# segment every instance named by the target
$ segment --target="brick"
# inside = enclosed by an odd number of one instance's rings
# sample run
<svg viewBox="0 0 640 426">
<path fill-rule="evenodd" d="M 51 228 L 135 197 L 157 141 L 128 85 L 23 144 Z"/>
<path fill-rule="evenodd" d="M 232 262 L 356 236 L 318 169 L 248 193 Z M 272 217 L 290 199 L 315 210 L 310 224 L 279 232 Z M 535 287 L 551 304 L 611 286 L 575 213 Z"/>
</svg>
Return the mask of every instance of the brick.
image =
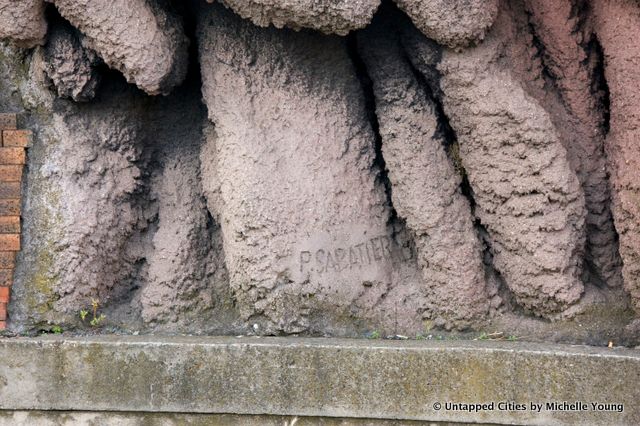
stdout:
<svg viewBox="0 0 640 426">
<path fill-rule="evenodd" d="M 7 147 L 0 147 L 0 164 L 7 165 L 21 165 L 25 164 L 26 160 L 25 148 Z"/>
<path fill-rule="evenodd" d="M 0 182 L 21 182 L 22 176 L 23 166 L 19 165 L 0 165 Z"/>
<path fill-rule="evenodd" d="M 6 328 L 6 321 L 0 321 L 0 330 L 5 330 Z"/>
<path fill-rule="evenodd" d="M 21 231 L 21 224 L 19 216 L 0 216 L 0 234 L 19 234 Z M 0 200 L 0 205 L 4 201 L 8 201 L 6 200 Z M 0 206 L 0 212 L 2 210 Z"/>
<path fill-rule="evenodd" d="M 13 276 L 14 270 L 12 269 L 0 269 L 0 297 L 4 288 L 5 289 L 9 287 L 13 284 Z M 2 301 L 1 299 L 0 302 Z"/>
<path fill-rule="evenodd" d="M 20 200 L 4 200 L 0 199 L 0 225 L 15 221 L 15 219 L 8 219 L 3 221 L 2 217 L 7 216 L 20 216 L 20 210 L 21 212 L 20 204 Z M 9 234 L 17 234 L 20 232 L 9 232 Z M 7 232 L 0 231 L 0 234 L 7 234 Z"/>
<path fill-rule="evenodd" d="M 17 129 L 17 115 L 12 113 L 0 113 L 0 129 L 5 130 L 12 130 Z"/>
<path fill-rule="evenodd" d="M 9 302 L 10 294 L 10 287 L 6 286 L 2 286 L 4 287 L 0 287 L 0 303 L 7 303 Z"/>
<path fill-rule="evenodd" d="M 21 199 L 21 182 L 0 182 L 0 199 Z"/>
<path fill-rule="evenodd" d="M 0 234 L 0 251 L 20 251 L 20 234 Z"/>
<path fill-rule="evenodd" d="M 26 147 L 31 145 L 32 137 L 32 132 L 29 130 L 4 130 L 2 140 L 3 138 L 3 146 L 8 147 Z"/>
<path fill-rule="evenodd" d="M 10 269 L 14 268 L 15 264 L 16 256 L 16 252 L 14 251 L 0 251 L 0 269 Z"/>
<path fill-rule="evenodd" d="M 21 212 L 21 200 L 17 199 L 10 200 L 6 200 L 0 199 L 0 218 L 3 216 L 20 216 Z M 2 219 L 0 219 L 0 228 L 2 225 Z M 0 231 L 0 233 L 8 233 L 4 231 Z"/>
</svg>

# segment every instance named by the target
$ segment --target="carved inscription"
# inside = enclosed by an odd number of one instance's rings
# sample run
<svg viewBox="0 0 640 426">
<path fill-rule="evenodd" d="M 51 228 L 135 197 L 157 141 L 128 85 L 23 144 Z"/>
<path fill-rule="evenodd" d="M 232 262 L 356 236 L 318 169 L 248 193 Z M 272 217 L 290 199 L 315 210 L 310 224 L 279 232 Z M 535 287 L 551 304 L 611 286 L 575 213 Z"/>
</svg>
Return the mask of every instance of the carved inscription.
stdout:
<svg viewBox="0 0 640 426">
<path fill-rule="evenodd" d="M 320 274 L 329 273 L 337 273 L 361 268 L 387 261 L 395 262 L 412 259 L 413 253 L 410 247 L 399 247 L 388 235 L 380 235 L 355 244 L 331 247 L 327 246 L 311 250 L 299 250 L 299 273 L 312 272 Z"/>
</svg>

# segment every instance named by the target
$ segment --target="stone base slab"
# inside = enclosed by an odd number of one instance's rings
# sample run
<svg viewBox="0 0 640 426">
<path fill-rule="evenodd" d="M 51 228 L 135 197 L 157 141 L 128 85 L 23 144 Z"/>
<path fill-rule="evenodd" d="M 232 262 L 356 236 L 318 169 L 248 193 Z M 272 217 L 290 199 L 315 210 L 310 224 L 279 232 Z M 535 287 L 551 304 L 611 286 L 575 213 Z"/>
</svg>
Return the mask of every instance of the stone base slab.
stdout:
<svg viewBox="0 0 640 426">
<path fill-rule="evenodd" d="M 69 337 L 51 335 L 37 338 L 0 338 L 0 415 L 0 419 L 32 415 L 48 410 L 82 412 L 144 413 L 172 413 L 295 416 L 352 419 L 409 420 L 534 425 L 640 425 L 640 351 L 632 349 L 483 341 L 404 341 L 339 339 L 127 336 Z"/>
</svg>

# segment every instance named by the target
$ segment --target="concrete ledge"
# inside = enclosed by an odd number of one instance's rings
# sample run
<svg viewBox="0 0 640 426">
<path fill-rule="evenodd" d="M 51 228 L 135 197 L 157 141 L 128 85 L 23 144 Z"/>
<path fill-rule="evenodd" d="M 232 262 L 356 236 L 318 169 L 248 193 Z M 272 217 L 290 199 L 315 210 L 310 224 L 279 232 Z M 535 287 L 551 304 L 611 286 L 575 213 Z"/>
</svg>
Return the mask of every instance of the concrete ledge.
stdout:
<svg viewBox="0 0 640 426">
<path fill-rule="evenodd" d="M 90 338 L 46 337 L 33 339 L 17 338 L 0 340 L 0 410 L 38 410 L 189 413 L 219 413 L 420 420 L 515 424 L 564 425 L 569 424 L 640 425 L 640 350 L 497 342 L 453 342 L 278 338 L 241 338 L 109 336 Z M 446 409 L 447 402 L 494 404 L 478 412 Z M 531 402 L 543 405 L 540 412 L 531 411 Z M 572 408 L 562 402 L 583 404 Z M 592 403 L 609 404 L 593 408 Z M 547 403 L 562 404 L 552 408 Z"/>
<path fill-rule="evenodd" d="M 91 412 L 71 411 L 67 412 L 57 411 L 0 411 L 0 426 L 76 426 L 80 425 L 93 426 L 259 426 L 426 426 L 470 426 L 470 423 L 429 422 L 402 420 L 351 419 L 340 418 L 255 415 L 209 414 L 157 413 L 97 412 Z"/>
</svg>

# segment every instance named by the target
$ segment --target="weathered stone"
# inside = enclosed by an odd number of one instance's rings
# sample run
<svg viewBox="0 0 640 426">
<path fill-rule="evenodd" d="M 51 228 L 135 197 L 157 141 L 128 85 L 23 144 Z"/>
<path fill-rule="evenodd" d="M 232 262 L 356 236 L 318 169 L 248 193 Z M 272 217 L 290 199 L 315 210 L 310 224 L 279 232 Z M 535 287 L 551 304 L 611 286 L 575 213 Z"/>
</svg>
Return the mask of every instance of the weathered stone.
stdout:
<svg viewBox="0 0 640 426">
<path fill-rule="evenodd" d="M 595 10 L 598 37 L 591 37 L 591 11 L 580 2 L 504 1 L 483 45 L 455 31 L 446 35 L 471 44 L 458 54 L 425 37 L 390 1 L 379 13 L 404 34 L 398 47 L 393 30 L 386 34 L 374 28 L 355 37 L 340 38 L 314 32 L 258 28 L 216 4 L 146 0 L 113 3 L 60 0 L 57 6 L 81 28 L 61 32 L 61 20 L 50 6 L 51 38 L 45 48 L 24 49 L 0 42 L 0 111 L 18 113 L 19 127 L 33 133 L 5 132 L 4 144 L 30 145 L 25 176 L 14 167 L 2 168 L 12 182 L 6 194 L 24 194 L 24 203 L 5 202 L 6 211 L 16 216 L 22 206 L 21 248 L 16 261 L 8 326 L 13 333 L 53 328 L 111 331 L 113 327 L 146 332 L 264 334 L 281 332 L 342 335 L 429 335 L 432 326 L 478 329 L 547 340 L 596 344 L 638 342 L 638 326 L 632 320 L 627 298 L 621 290 L 615 236 L 608 211 L 609 198 L 602 144 L 609 124 L 608 147 L 628 290 L 640 301 L 634 279 L 637 252 L 633 237 L 638 224 L 635 177 L 637 109 L 629 68 L 639 56 L 620 28 L 630 28 L 637 16 L 635 3 L 602 2 Z M 149 97 L 124 82 L 119 74 L 100 67 L 105 85 L 89 103 L 75 104 L 59 97 L 89 98 L 93 91 L 90 51 L 99 43 L 112 65 L 150 93 L 168 92 L 186 63 L 186 42 L 176 16 L 159 8 L 174 6 L 190 25 L 201 18 L 199 33 L 204 95 L 210 121 L 206 120 L 198 71 L 194 66 L 188 82 L 166 97 Z M 95 297 L 107 320 L 96 329 L 79 320 L 79 310 L 88 308 Z M 314 8 L 310 22 L 329 28 L 334 16 Z M 485 28 L 482 18 L 470 23 L 467 15 L 459 21 L 467 29 Z M 579 323 L 542 321 L 574 315 L 583 310 Z M 349 14 L 368 4 L 349 2 L 339 13 Z M 607 121 L 607 82 L 611 90 L 611 122 Z M 476 7 L 449 13 L 479 13 Z"/>
<path fill-rule="evenodd" d="M 160 2 L 155 0 L 56 0 L 54 2 L 61 15 L 69 21 L 86 36 L 87 43 L 109 66 L 122 72 L 129 82 L 133 83 L 149 94 L 166 94 L 183 81 L 187 70 L 188 40 L 184 34 L 180 19 L 160 6 Z"/>
<path fill-rule="evenodd" d="M 17 270 L 13 301 L 10 307 L 10 326 L 15 330 L 48 328 L 50 324 L 89 328 L 90 317 L 83 322 L 78 315 L 82 309 L 90 310 L 92 298 L 98 300 L 100 313 L 107 317 L 102 323 L 125 328 L 216 333 L 235 331 L 239 329 L 229 293 L 216 224 L 208 218 L 199 183 L 199 154 L 204 116 L 198 82 L 167 97 L 149 98 L 114 73 L 106 73 L 101 91 L 93 102 L 80 104 L 62 100 L 39 107 L 39 131 L 29 152 L 30 167 L 25 202 L 28 207 L 23 215 L 25 244 Z"/>
<path fill-rule="evenodd" d="M 548 114 L 536 100 L 527 95 L 521 82 L 514 78 L 507 65 L 498 62 L 502 51 L 509 42 L 501 26 L 511 21 L 508 8 L 501 8 L 501 15 L 482 45 L 459 53 L 445 49 L 441 62 L 437 66 L 443 78 L 440 83 L 445 111 L 458 138 L 462 163 L 468 175 L 476 203 L 475 214 L 489 232 L 494 265 L 501 274 L 517 302 L 537 315 L 552 316 L 566 309 L 579 300 L 583 290 L 580 279 L 584 241 L 584 197 L 577 178 L 569 164 L 566 151 Z M 434 57 L 432 44 L 422 41 L 414 31 L 407 42 L 413 57 L 423 57 L 415 61 L 419 67 Z"/>
<path fill-rule="evenodd" d="M 58 323 L 78 319 L 79 310 L 91 308 L 91 299 L 98 299 L 102 311 L 111 300 L 126 297 L 131 289 L 137 263 L 141 257 L 134 237 L 146 226 L 142 201 L 135 199 L 142 187 L 141 170 L 146 160 L 142 159 L 141 114 L 132 114 L 132 103 L 139 101 L 138 94 L 121 84 L 109 84 L 100 103 L 80 104 L 61 102 L 50 112 L 51 120 L 39 135 L 30 151 L 29 186 L 25 194 L 24 239 L 28 243 L 21 255 L 22 264 L 26 266 L 18 275 L 14 288 L 16 296 L 11 306 L 13 321 L 34 326 L 50 320 Z"/>
<path fill-rule="evenodd" d="M 163 99 L 153 109 L 154 119 L 147 131 L 155 136 L 153 157 L 161 166 L 153 170 L 150 185 L 151 198 L 156 201 L 158 215 L 151 243 L 152 248 L 145 252 L 148 269 L 140 295 L 141 316 L 146 326 L 157 330 L 170 331 L 199 331 L 219 332 L 234 325 L 234 318 L 229 318 L 228 306 L 231 300 L 228 290 L 228 279 L 224 265 L 224 254 L 219 227 L 208 214 L 203 195 L 200 174 L 199 152 L 203 139 L 202 127 L 207 113 L 199 101 L 200 87 L 195 81 L 188 89 L 179 89 L 167 99 Z"/>
<path fill-rule="evenodd" d="M 91 412 L 55 411 L 12 411 L 2 410 L 0 414 L 0 426 L 62 426 L 92 425 L 107 426 L 254 426 L 379 426 L 426 426 L 423 422 L 391 420 L 317 417 L 258 415 L 210 414 L 154 413 Z M 475 424 L 429 422 L 427 426 L 474 426 Z"/>
<path fill-rule="evenodd" d="M 495 20 L 498 10 L 498 0 L 394 0 L 401 10 L 407 13 L 417 27 L 428 37 L 443 45 L 453 48 L 462 48 L 481 41 Z"/>
<path fill-rule="evenodd" d="M 43 43 L 47 32 L 47 24 L 45 18 L 45 9 L 44 0 L 0 0 L 0 38 L 7 38 L 14 42 L 21 47 L 33 47 Z"/>
<path fill-rule="evenodd" d="M 605 141 L 613 190 L 613 210 L 616 228 L 619 234 L 620 251 L 623 261 L 623 273 L 625 287 L 630 294 L 638 313 L 640 310 L 640 151 L 638 142 L 640 138 L 640 88 L 637 83 L 640 78 L 640 46 L 637 41 L 640 34 L 640 6 L 636 0 L 599 0 L 594 2 L 595 31 L 604 51 L 605 68 L 604 73 L 610 93 L 610 130 Z"/>
<path fill-rule="evenodd" d="M 434 103 L 415 76 L 401 49 L 395 27 L 382 19 L 374 19 L 374 24 L 359 34 L 358 45 L 373 83 L 379 129 L 382 139 L 382 151 L 392 186 L 392 201 L 397 214 L 405 220 L 416 244 L 417 259 L 428 287 L 436 324 L 462 328 L 487 317 L 489 305 L 485 282 L 481 246 L 473 227 L 473 220 L 468 202 L 461 193 L 461 181 L 446 153 Z"/>
<path fill-rule="evenodd" d="M 271 24 L 278 28 L 287 27 L 298 30 L 302 28 L 309 28 L 326 33 L 333 33 L 341 35 L 345 35 L 353 30 L 365 27 L 371 20 L 374 13 L 380 4 L 380 0 L 266 0 L 222 0 L 223 3 L 244 18 L 250 19 L 254 24 L 265 27 Z M 214 0 L 207 0 L 210 4 Z"/>
<path fill-rule="evenodd" d="M 79 338 L 0 339 L 0 399 L 4 410 L 62 410 L 183 413 L 220 413 L 347 417 L 378 419 L 403 419 L 533 425 L 545 424 L 636 425 L 640 422 L 640 409 L 637 403 L 640 397 L 640 353 L 636 350 L 506 342 L 432 341 L 381 341 L 330 339 L 239 338 L 176 337 L 170 338 L 119 336 L 94 338 L 86 336 Z M 494 403 L 494 409 L 475 412 L 445 409 L 445 402 L 464 403 Z M 545 404 L 564 401 L 586 403 L 586 410 L 554 410 Z M 526 410 L 498 408 L 499 402 L 525 404 Z M 531 409 L 531 402 L 544 405 L 539 413 Z M 608 409 L 593 409 L 592 403 L 608 404 Z M 433 409 L 435 403 L 443 404 L 440 410 Z"/>
<path fill-rule="evenodd" d="M 587 242 L 585 256 L 585 281 L 601 286 L 618 287 L 622 286 L 621 261 L 618 251 L 617 237 L 610 208 L 610 194 L 604 149 L 605 123 L 605 109 L 602 105 L 602 95 L 594 85 L 597 79 L 598 54 L 584 10 L 576 12 L 576 6 L 572 1 L 526 0 L 527 12 L 515 4 L 510 4 L 517 18 L 502 27 L 509 31 L 509 51 L 512 67 L 525 84 L 527 92 L 545 107 L 559 132 L 561 141 L 567 150 L 568 158 L 580 181 L 584 191 L 587 210 L 586 222 Z M 531 50 L 526 30 L 531 28 L 543 47 Z M 532 58 L 528 61 L 517 60 L 526 55 Z"/>
<path fill-rule="evenodd" d="M 94 97 L 101 77 L 93 66 L 99 61 L 93 51 L 83 48 L 79 34 L 71 26 L 60 23 L 50 30 L 44 52 L 44 57 L 46 64 L 45 72 L 56 88 L 59 97 L 70 98 L 76 101 L 88 101 Z"/>
<path fill-rule="evenodd" d="M 299 332 L 342 322 L 346 318 L 380 317 L 384 327 L 415 331 L 421 329 L 423 304 L 421 280 L 410 250 L 399 243 L 388 226 L 390 214 L 383 186 L 376 179 L 374 135 L 367 119 L 362 91 L 343 39 L 305 32 L 258 28 L 213 4 L 200 17 L 199 31 L 200 61 L 202 65 L 204 99 L 215 128 L 202 152 L 203 184 L 210 209 L 222 227 L 225 255 L 231 283 L 243 317 L 258 321 L 263 316 L 269 330 Z"/>
</svg>

